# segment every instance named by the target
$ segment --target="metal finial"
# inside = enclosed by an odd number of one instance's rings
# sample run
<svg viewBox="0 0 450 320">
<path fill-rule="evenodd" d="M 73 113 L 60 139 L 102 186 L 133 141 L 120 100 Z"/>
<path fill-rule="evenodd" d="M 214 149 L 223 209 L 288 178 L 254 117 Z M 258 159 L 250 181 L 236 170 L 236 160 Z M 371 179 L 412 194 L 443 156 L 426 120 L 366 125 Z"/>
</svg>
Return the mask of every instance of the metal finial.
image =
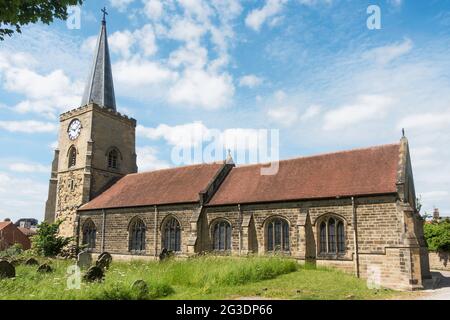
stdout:
<svg viewBox="0 0 450 320">
<path fill-rule="evenodd" d="M 103 17 L 102 22 L 105 23 L 106 23 L 106 15 L 108 15 L 108 13 L 106 7 L 105 7 L 102 9 L 101 10 L 103 14 Z"/>
<path fill-rule="evenodd" d="M 402 128 L 402 136 L 404 139 L 405 135 L 405 130 L 406 129 Z"/>
</svg>

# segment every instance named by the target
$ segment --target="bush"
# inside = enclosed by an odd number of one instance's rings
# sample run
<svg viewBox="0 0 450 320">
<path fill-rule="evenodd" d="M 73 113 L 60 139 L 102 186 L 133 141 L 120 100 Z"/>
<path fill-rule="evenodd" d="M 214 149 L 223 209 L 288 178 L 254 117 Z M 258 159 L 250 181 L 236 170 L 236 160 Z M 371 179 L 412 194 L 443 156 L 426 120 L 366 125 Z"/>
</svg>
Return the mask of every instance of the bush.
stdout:
<svg viewBox="0 0 450 320">
<path fill-rule="evenodd" d="M 424 224 L 424 235 L 428 245 L 429 250 L 436 251 L 450 251 L 450 220 L 446 220 L 439 222 L 434 222 L 430 224 Z"/>
<path fill-rule="evenodd" d="M 23 248 L 21 244 L 15 244 L 5 250 L 0 252 L 0 258 L 9 258 L 18 256 L 22 254 L 23 252 Z"/>
<path fill-rule="evenodd" d="M 32 237 L 32 249 L 38 254 L 47 257 L 55 256 L 61 253 L 64 247 L 68 245 L 72 240 L 72 238 L 58 236 L 59 227 L 63 221 L 56 221 L 55 223 L 51 223 L 43 222 L 38 226 L 38 230 L 36 235 Z"/>
</svg>

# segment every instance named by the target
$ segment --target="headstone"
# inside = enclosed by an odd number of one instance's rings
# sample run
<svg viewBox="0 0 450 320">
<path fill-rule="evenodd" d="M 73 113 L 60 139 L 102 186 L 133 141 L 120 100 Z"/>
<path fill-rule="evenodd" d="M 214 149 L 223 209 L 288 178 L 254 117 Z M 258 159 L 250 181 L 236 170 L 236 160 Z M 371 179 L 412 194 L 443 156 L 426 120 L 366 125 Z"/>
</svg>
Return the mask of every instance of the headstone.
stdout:
<svg viewBox="0 0 450 320">
<path fill-rule="evenodd" d="M 84 280 L 88 282 L 101 281 L 102 281 L 104 277 L 104 273 L 102 269 L 96 266 L 91 266 L 87 271 L 84 276 Z"/>
<path fill-rule="evenodd" d="M 105 252 L 104 251 L 99 257 L 96 262 L 96 266 L 104 270 L 109 268 L 112 261 L 112 257 L 109 253 Z"/>
<path fill-rule="evenodd" d="M 137 280 L 132 284 L 131 288 L 133 291 L 137 293 L 137 298 L 139 299 L 143 299 L 148 295 L 149 291 L 148 286 L 146 282 L 142 280 Z"/>
<path fill-rule="evenodd" d="M 92 258 L 91 254 L 85 251 L 83 251 L 77 255 L 77 266 L 81 268 L 87 268 L 91 266 L 92 262 Z"/>
<path fill-rule="evenodd" d="M 42 273 L 49 273 L 53 272 L 53 270 L 51 266 L 45 263 L 41 265 L 40 265 L 37 270 L 37 272 Z"/>
<path fill-rule="evenodd" d="M 14 278 L 15 276 L 15 268 L 12 264 L 7 261 L 3 261 L 0 261 L 0 279 L 7 278 Z"/>
<path fill-rule="evenodd" d="M 162 261 L 166 260 L 169 256 L 169 253 L 167 249 L 165 248 L 163 248 L 159 256 L 159 260 Z"/>
<path fill-rule="evenodd" d="M 32 258 L 30 258 L 25 261 L 25 265 L 29 266 L 38 265 L 39 265 L 39 263 L 36 259 L 31 257 Z"/>
</svg>

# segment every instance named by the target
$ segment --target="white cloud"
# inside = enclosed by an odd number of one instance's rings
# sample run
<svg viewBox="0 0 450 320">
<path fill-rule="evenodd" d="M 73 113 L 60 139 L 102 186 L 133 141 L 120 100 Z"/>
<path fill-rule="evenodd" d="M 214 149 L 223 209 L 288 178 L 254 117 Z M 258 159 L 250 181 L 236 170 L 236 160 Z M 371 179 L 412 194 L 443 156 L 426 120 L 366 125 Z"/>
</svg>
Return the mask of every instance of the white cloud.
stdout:
<svg viewBox="0 0 450 320">
<path fill-rule="evenodd" d="M 25 121 L 0 121 L 0 128 L 10 132 L 29 133 L 39 133 L 56 132 L 58 128 L 56 124 L 48 122 L 44 122 L 32 120 Z"/>
<path fill-rule="evenodd" d="M 235 90 L 233 85 L 232 78 L 228 73 L 219 74 L 199 69 L 189 69 L 184 71 L 181 77 L 171 88 L 169 92 L 169 102 L 180 105 L 186 105 L 194 107 L 198 107 L 212 110 L 227 106 L 230 102 Z"/>
<path fill-rule="evenodd" d="M 355 104 L 347 105 L 338 108 L 327 112 L 324 116 L 324 123 L 323 130 L 336 130 L 344 128 L 351 125 L 359 125 L 371 120 L 384 118 L 387 109 L 392 103 L 392 98 L 379 95 L 366 95 L 359 97 Z"/>
<path fill-rule="evenodd" d="M 267 0 L 266 4 L 261 8 L 252 10 L 248 15 L 245 20 L 246 25 L 256 31 L 259 31 L 262 25 L 270 18 L 275 16 L 281 12 L 285 3 L 288 1 L 284 0 Z"/>
<path fill-rule="evenodd" d="M 312 106 L 308 107 L 306 111 L 300 117 L 302 121 L 307 121 L 319 115 L 321 111 L 321 107 L 317 105 L 310 105 Z"/>
<path fill-rule="evenodd" d="M 164 169 L 171 167 L 168 163 L 163 160 L 158 159 L 157 154 L 158 153 L 156 149 L 152 147 L 147 146 L 145 147 L 139 147 L 136 149 L 137 157 L 137 163 L 139 172 L 141 172 Z"/>
<path fill-rule="evenodd" d="M 241 87 L 245 87 L 252 88 L 256 87 L 262 84 L 263 83 L 263 79 L 255 75 L 250 74 L 242 77 L 239 80 L 239 84 Z"/>
<path fill-rule="evenodd" d="M 119 11 L 121 12 L 125 12 L 127 8 L 134 0 L 109 0 L 110 5 L 115 8 Z"/>
<path fill-rule="evenodd" d="M 141 0 L 144 4 L 144 12 L 147 17 L 153 20 L 157 20 L 162 16 L 163 12 L 163 5 L 160 0 Z"/>
<path fill-rule="evenodd" d="M 298 110 L 294 107 L 290 106 L 278 106 L 280 107 L 270 108 L 267 113 L 268 116 L 271 120 L 284 126 L 290 126 L 294 124 L 294 123 L 298 121 L 299 114 Z"/>
<path fill-rule="evenodd" d="M 414 129 L 429 130 L 434 131 L 447 128 L 450 126 L 450 110 L 438 113 L 422 113 L 414 114 L 407 116 L 400 121 L 397 127 L 399 128 Z"/>
<path fill-rule="evenodd" d="M 35 218 L 41 220 L 44 218 L 44 204 L 47 197 L 48 185 L 28 178 L 17 178 L 6 173 L 0 171 L 0 202 L 4 204 L 0 207 L 0 217 L 4 218 L 8 217 L 15 221 L 21 218 Z"/>
<path fill-rule="evenodd" d="M 403 2 L 403 0 L 388 0 L 388 3 L 395 7 L 401 7 L 401 6 Z"/>
<path fill-rule="evenodd" d="M 16 172 L 23 173 L 50 173 L 50 167 L 48 166 L 43 165 L 34 163 L 14 163 L 9 165 L 9 170 Z"/>
<path fill-rule="evenodd" d="M 333 2 L 333 0 L 298 0 L 300 4 L 308 6 L 313 6 L 324 3 L 324 4 L 331 5 Z"/>
<path fill-rule="evenodd" d="M 370 50 L 363 55 L 363 57 L 369 60 L 372 60 L 381 65 L 385 65 L 398 58 L 411 52 L 413 46 L 413 42 L 409 39 L 405 39 L 404 41 L 385 46 L 380 47 Z"/>
</svg>

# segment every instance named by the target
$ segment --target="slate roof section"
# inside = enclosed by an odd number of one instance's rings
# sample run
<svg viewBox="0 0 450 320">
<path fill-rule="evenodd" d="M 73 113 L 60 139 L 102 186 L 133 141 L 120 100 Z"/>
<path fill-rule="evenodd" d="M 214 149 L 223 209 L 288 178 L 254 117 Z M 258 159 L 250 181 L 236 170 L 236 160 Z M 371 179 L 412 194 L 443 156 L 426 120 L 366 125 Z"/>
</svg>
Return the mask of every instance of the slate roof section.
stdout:
<svg viewBox="0 0 450 320">
<path fill-rule="evenodd" d="M 84 93 L 81 106 L 84 106 L 93 103 L 106 108 L 116 111 L 116 105 L 114 88 L 111 64 L 106 27 L 106 23 L 103 19 L 100 33 L 98 39 L 94 59 L 86 87 Z"/>
<path fill-rule="evenodd" d="M 215 163 L 213 164 L 204 164 L 188 166 L 135 174 L 130 174 L 124 177 L 103 193 L 86 204 L 82 206 L 79 210 L 90 210 L 125 207 L 135 207 L 155 205 L 191 203 L 199 202 L 199 193 L 205 190 L 211 181 L 223 166 L 223 164 Z"/>
<path fill-rule="evenodd" d="M 400 143 L 375 147 L 300 158 L 290 160 L 280 161 L 278 174 L 267 176 L 261 175 L 261 168 L 268 165 L 254 165 L 238 167 L 233 169 L 209 203 L 209 205 L 223 205 L 274 202 L 311 199 L 328 198 L 397 193 L 396 185 L 400 154 Z"/>
</svg>

